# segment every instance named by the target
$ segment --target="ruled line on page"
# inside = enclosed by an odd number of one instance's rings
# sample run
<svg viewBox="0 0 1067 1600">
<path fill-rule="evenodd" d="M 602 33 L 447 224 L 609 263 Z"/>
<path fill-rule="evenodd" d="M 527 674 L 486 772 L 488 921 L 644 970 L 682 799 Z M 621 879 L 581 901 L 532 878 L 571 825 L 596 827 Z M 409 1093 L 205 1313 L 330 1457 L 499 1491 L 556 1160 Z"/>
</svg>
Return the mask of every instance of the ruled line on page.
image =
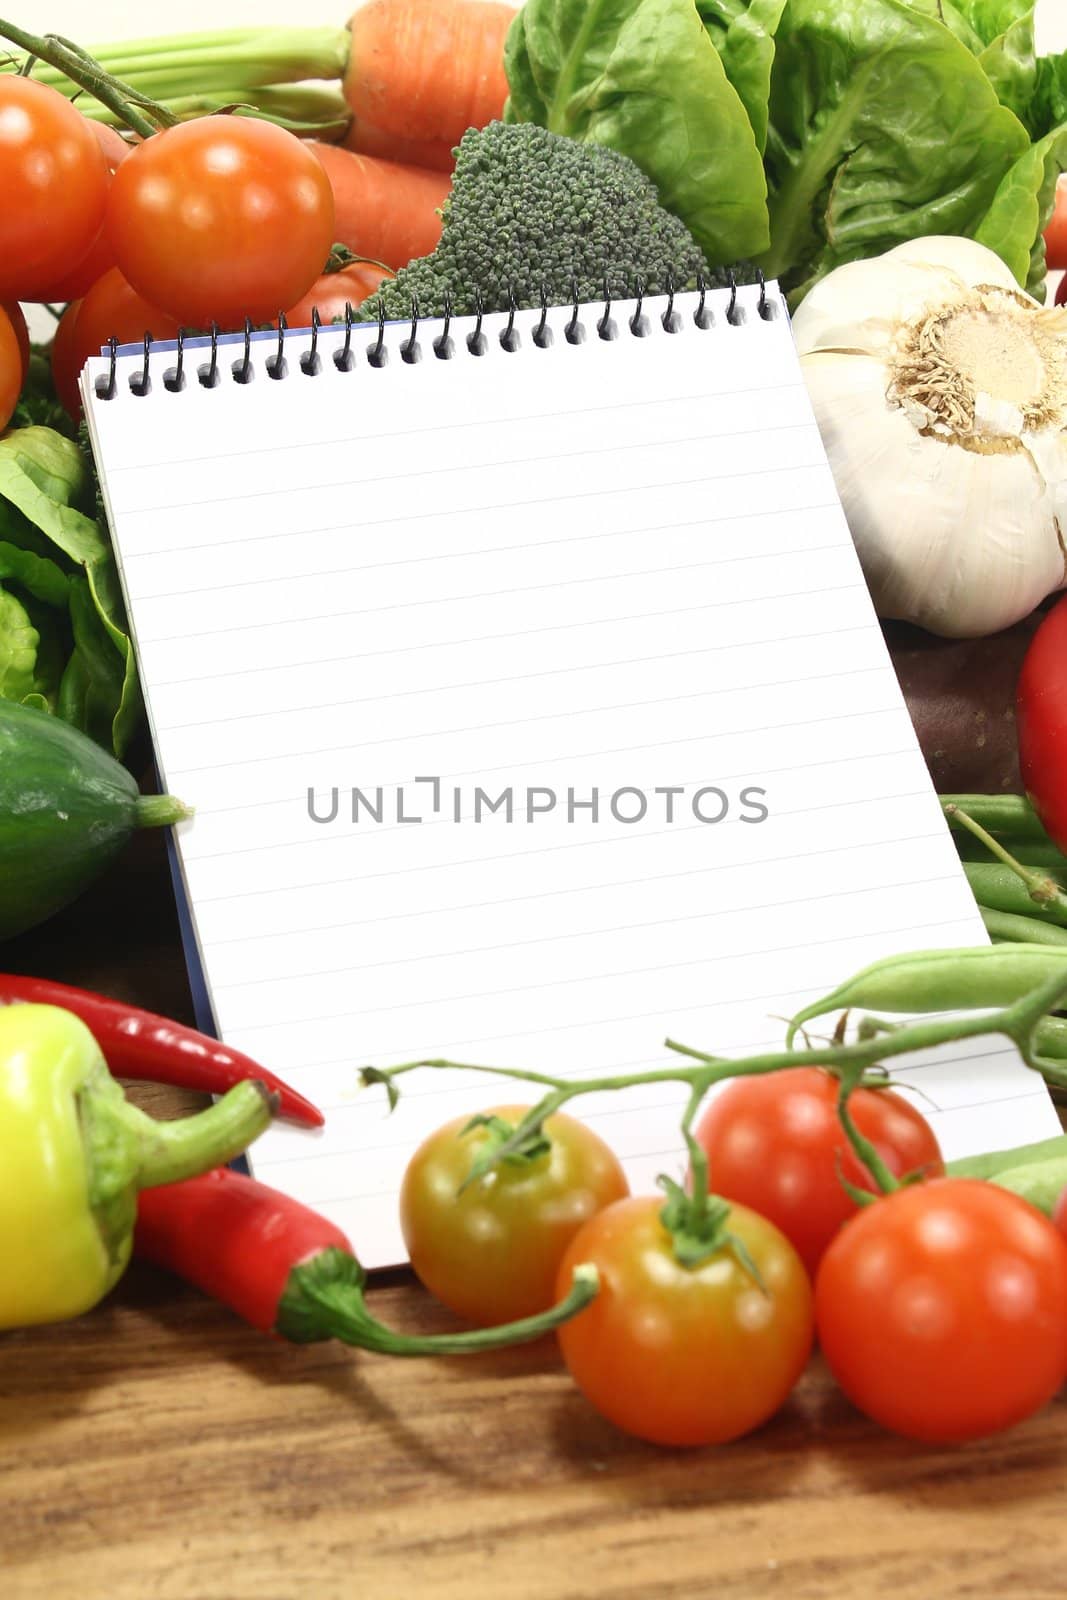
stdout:
<svg viewBox="0 0 1067 1600">
<path fill-rule="evenodd" d="M 519 499 L 487 504 L 480 500 L 469 506 L 452 508 L 450 514 L 458 517 L 476 512 L 505 511 L 518 508 L 603 498 L 607 491 L 602 485 L 595 489 L 544 496 L 523 495 Z M 326 483 L 295 484 L 290 490 L 208 497 L 201 501 L 181 501 L 182 509 L 194 511 L 200 507 L 243 503 L 256 498 L 280 498 L 282 494 L 305 494 L 310 490 L 344 489 L 358 492 L 362 481 L 358 478 L 346 478 Z M 733 473 L 704 473 L 693 478 L 679 479 L 673 475 L 667 481 L 672 488 L 707 486 L 754 476 L 750 468 Z M 819 471 L 828 476 L 829 470 L 823 461 L 761 466 L 758 476 L 763 477 L 786 472 Z M 375 526 L 438 519 L 441 514 L 439 507 L 431 510 L 384 519 L 375 517 Z M 128 509 L 123 513 L 126 519 L 157 514 L 174 508 L 173 500 L 147 506 Z M 641 486 L 647 488 L 664 487 L 653 481 Z"/>
<path fill-rule="evenodd" d="M 740 395 L 765 393 L 765 387 L 758 385 L 747 388 L 732 388 L 727 396 L 720 390 L 660 400 L 647 398 L 609 404 L 599 403 L 594 409 L 596 416 L 631 410 L 642 410 L 671 405 L 688 407 L 719 399 L 732 400 Z M 121 464 L 109 468 L 109 478 L 130 471 L 172 469 L 197 465 L 213 461 L 229 463 L 244 456 L 262 456 L 262 446 L 189 457 L 177 457 L 164 460 Z M 391 427 L 376 433 L 360 431 L 360 443 L 383 438 L 410 437 L 428 432 L 436 433 L 483 429 L 487 423 L 497 420 L 494 416 L 479 416 L 471 420 L 434 422 L 432 429 L 423 424 L 415 428 Z M 510 413 L 505 420 L 510 427 L 521 423 L 576 417 L 587 420 L 591 414 L 588 407 L 525 413 Z M 324 440 L 282 441 L 271 446 L 272 454 L 317 446 L 331 451 L 342 445 L 352 443 L 352 433 L 347 433 Z M 806 390 L 803 380 L 777 385 L 779 394 Z"/>
<path fill-rule="evenodd" d="M 564 712 L 555 711 L 539 716 L 431 730 L 362 742 L 361 749 L 375 749 L 390 744 L 411 742 L 432 737 L 449 737 L 466 733 L 487 732 L 503 727 L 527 726 L 541 722 L 555 722 L 576 717 L 598 715 L 608 712 L 651 709 L 661 705 L 711 698 L 724 691 L 735 694 L 746 692 L 733 688 L 729 690 L 704 690 L 663 698 L 589 707 Z M 318 745 L 304 749 L 274 751 L 268 755 L 243 758 L 228 762 L 213 761 L 200 766 L 181 765 L 181 771 L 184 777 L 204 770 L 215 772 L 234 767 L 246 767 L 276 760 L 329 754 L 352 750 L 350 740 L 335 746 Z M 839 674 L 818 674 L 808 678 L 797 677 L 749 686 L 761 690 L 838 678 Z M 880 664 L 872 667 L 855 669 L 849 675 L 853 678 L 876 673 L 884 676 L 887 668 Z M 870 714 L 866 711 L 862 713 L 845 713 L 818 720 L 822 722 L 846 721 L 857 715 Z M 794 728 L 798 723 L 794 719 L 780 727 Z M 773 731 L 773 725 L 764 725 L 761 731 Z M 736 730 L 730 730 L 724 737 L 736 737 Z"/>
<path fill-rule="evenodd" d="M 361 873 L 359 882 L 363 884 L 379 879 L 390 879 L 416 873 L 423 874 L 466 866 L 490 865 L 512 859 L 510 852 L 502 855 L 470 857 L 459 860 L 420 865 L 373 874 Z M 268 894 L 296 892 L 309 888 L 319 888 L 334 885 L 336 878 L 323 880 L 305 881 L 290 885 L 275 885 L 221 895 L 198 895 L 198 904 L 211 904 L 258 897 Z M 833 846 L 807 852 L 812 856 L 826 856 L 876 847 L 881 842 L 891 848 L 895 843 L 912 843 L 940 839 L 943 833 L 939 832 L 905 836 L 889 841 L 876 841 L 872 844 L 850 844 L 846 846 Z M 524 854 L 527 858 L 570 850 L 622 844 L 628 836 L 613 836 L 605 839 L 576 840 L 529 850 Z M 785 864 L 791 857 L 781 856 L 770 860 Z M 670 830 L 658 830 L 657 836 L 664 836 Z M 699 825 L 688 831 L 700 832 Z"/>
<path fill-rule="evenodd" d="M 700 657 L 736 647 L 719 645 L 664 652 L 646 656 L 634 655 L 606 661 L 587 662 L 510 675 L 496 674 L 488 678 L 423 684 L 415 688 L 380 694 L 366 694 L 333 701 L 316 699 L 314 709 L 318 711 L 343 709 L 414 697 L 511 683 L 518 684 L 555 677 L 564 677 L 622 667 L 648 665 L 685 658 Z M 278 719 L 291 716 L 307 717 L 307 705 L 288 707 L 239 712 L 217 717 L 200 717 L 185 723 L 168 721 L 164 724 L 170 733 L 190 728 L 213 727 L 232 722 L 244 723 L 264 718 Z M 778 686 L 784 681 L 791 683 L 812 681 L 804 677 L 745 685 L 746 689 Z M 734 685 L 707 693 L 725 693 L 738 692 Z M 832 631 L 842 634 L 861 630 L 857 627 Z M 821 629 L 817 635 L 804 637 L 826 638 L 826 631 Z M 878 667 L 866 670 L 883 670 L 885 664 L 879 662 Z M 869 628 L 863 626 L 862 631 L 869 633 Z M 745 650 L 752 648 L 746 641 Z"/>
<path fill-rule="evenodd" d="M 761 904 L 744 903 L 683 915 L 675 915 L 634 922 L 615 922 L 601 927 L 559 932 L 509 942 L 509 952 L 581 939 L 710 921 L 725 915 L 771 910 L 777 907 L 806 904 L 869 893 L 880 886 L 876 883 L 828 895 L 804 895 L 791 900 L 781 898 Z M 359 973 L 385 968 L 403 967 L 441 959 L 443 953 L 450 959 L 494 952 L 500 947 L 494 942 L 480 946 L 450 947 L 444 952 L 438 950 L 381 961 L 360 962 Z M 352 974 L 352 963 L 348 962 L 338 967 L 317 966 L 270 976 L 271 985 Z M 228 992 L 261 985 L 265 980 L 261 975 L 244 979 L 230 979 L 227 985 Z M 895 884 L 893 888 L 920 888 L 927 884 L 954 881 L 955 875 L 945 875 L 940 878 L 930 878 Z M 743 959 L 754 952 L 731 952 L 729 959 Z M 618 886 L 611 884 L 598 886 L 601 893 Z M 336 926 L 352 928 L 359 924 L 350 922 Z M 726 959 L 712 956 L 711 960 Z"/>
<path fill-rule="evenodd" d="M 578 629 L 588 630 L 600 626 L 616 626 L 622 623 L 653 620 L 659 617 L 698 614 L 718 607 L 718 601 L 664 612 L 648 612 L 545 626 L 471 637 L 463 636 L 436 641 L 433 649 L 445 649 L 454 645 L 494 643 L 504 639 L 528 638 L 540 634 L 553 635 Z M 340 665 L 422 651 L 428 647 L 423 643 L 339 656 L 314 657 L 317 663 Z M 789 642 L 869 631 L 869 624 L 859 624 L 854 627 L 781 635 L 753 640 L 750 647 L 755 648 L 780 642 Z M 300 667 L 309 664 L 306 654 L 297 661 L 285 660 L 249 667 L 238 667 L 228 670 L 227 677 L 232 678 Z M 175 679 L 158 678 L 153 680 L 157 688 L 180 686 L 189 683 L 211 681 L 218 676 L 215 672 Z M 153 643 L 165 643 L 188 635 L 154 637 Z M 335 618 L 348 616 L 347 612 L 330 614 Z M 715 648 L 736 649 L 736 645 L 728 644 Z M 323 618 L 309 618 L 301 621 L 317 621 Z"/>
<path fill-rule="evenodd" d="M 227 504 L 274 497 L 281 493 L 296 493 L 310 489 L 365 488 L 378 484 L 393 484 L 396 475 L 390 472 L 379 476 L 326 480 L 314 478 L 281 491 L 274 488 L 211 496 L 201 501 L 187 500 L 182 503 L 192 509 L 205 505 Z M 538 459 L 535 454 L 507 458 L 491 458 L 472 462 L 465 460 L 426 467 L 405 467 L 405 480 L 442 477 L 457 473 L 467 474 L 488 469 L 503 469 L 525 466 Z M 618 456 L 619 444 L 613 441 L 605 445 L 553 452 L 554 462 L 566 460 L 574 461 L 598 457 Z M 768 438 L 777 433 L 816 429 L 815 419 L 808 417 L 795 422 L 762 424 L 761 430 Z M 691 435 L 672 435 L 669 442 L 672 447 L 707 443 L 707 431 Z M 665 442 L 659 439 L 627 444 L 627 455 L 645 450 L 662 450 Z M 715 440 L 751 436 L 751 428 L 724 430 L 716 428 Z M 127 515 L 137 515 L 143 510 L 160 510 L 159 505 L 145 508 L 129 507 Z M 742 474 L 716 474 L 716 477 L 749 476 L 747 471 Z M 423 430 L 424 434 L 436 434 L 435 430 Z"/>
<path fill-rule="evenodd" d="M 757 950 L 710 955 L 705 954 L 691 960 L 670 962 L 659 966 L 651 965 L 554 980 L 553 989 L 598 982 L 609 982 L 624 978 L 646 978 L 662 971 L 676 971 L 690 967 L 705 967 L 719 962 L 790 953 L 796 946 L 791 944 L 784 946 L 762 946 Z M 408 1011 L 442 1003 L 437 998 L 426 1000 L 410 999 L 395 1005 L 366 1007 L 360 1010 L 316 1014 L 315 1023 L 347 1021 L 371 1014 L 377 1015 L 392 1011 Z M 468 993 L 449 995 L 450 1002 L 468 1002 L 510 995 L 541 992 L 545 985 L 537 983 Z M 879 933 L 889 935 L 907 932 L 925 932 L 932 929 L 961 925 L 959 916 L 927 922 L 911 922 L 895 928 L 878 928 Z M 242 1034 L 270 1032 L 280 1027 L 296 1025 L 293 1019 L 240 1025 Z M 805 940 L 805 949 L 842 943 L 839 935 L 827 940 Z M 392 961 L 381 965 L 399 966 L 405 963 Z M 746 997 L 747 1002 L 761 997 Z"/>
<path fill-rule="evenodd" d="M 703 867 L 692 867 L 680 873 L 659 873 L 654 876 L 632 879 L 612 879 L 609 884 L 593 884 L 528 894 L 513 894 L 493 900 L 444 904 L 409 912 L 377 915 L 374 926 L 410 920 L 420 920 L 439 915 L 450 915 L 504 905 L 523 905 L 564 896 L 575 897 L 623 888 L 633 888 L 649 884 L 659 884 L 680 878 L 689 880 L 730 870 L 747 871 L 749 865 L 716 863 Z M 321 922 L 299 925 L 288 921 L 285 929 L 268 932 L 251 932 L 229 938 L 216 936 L 212 940 L 215 949 L 236 943 L 243 945 L 272 939 L 297 937 L 305 933 L 318 933 L 344 930 L 352 926 L 351 918 L 341 922 Z M 883 886 L 880 878 L 875 883 L 828 893 L 824 896 L 805 894 L 794 899 L 779 898 L 758 906 L 745 903 L 743 910 L 772 909 L 777 906 L 799 904 L 869 892 Z M 760 867 L 788 860 L 792 857 L 761 858 Z M 834 847 L 837 851 L 861 848 L 866 853 L 872 847 L 865 845 Z M 922 883 L 947 881 L 945 876 L 917 880 Z M 833 851 L 812 852 L 812 858 L 816 859 Z M 727 908 L 731 915 L 739 908 Z"/>
<path fill-rule="evenodd" d="M 348 620 L 393 611 L 408 612 L 417 608 L 484 600 L 494 600 L 511 595 L 550 591 L 554 593 L 595 583 L 603 585 L 607 579 L 602 574 L 557 580 L 543 585 L 527 585 L 442 596 L 436 594 L 419 600 L 407 600 L 366 607 L 348 608 L 340 612 L 307 617 L 296 613 L 289 621 L 323 621 L 334 617 Z M 305 574 L 297 578 L 273 578 L 181 591 L 174 590 L 140 597 L 145 601 L 180 599 L 199 593 L 217 594 L 227 589 L 245 590 L 259 586 L 276 585 L 288 589 L 293 583 L 354 574 L 364 569 L 346 567 Z M 771 598 L 780 600 L 805 599 L 828 594 L 856 593 L 868 596 L 866 585 L 853 579 L 850 583 L 802 590 L 789 590 L 748 598 L 734 598 L 710 603 L 701 609 L 711 610 L 766 603 Z M 675 566 L 612 573 L 610 581 L 620 583 L 717 567 L 718 563 L 713 561 L 679 564 Z M 274 622 L 186 632 L 181 637 L 192 638 L 209 636 L 213 633 L 238 634 L 256 627 L 278 625 Z M 148 634 L 160 642 L 172 636 Z"/>
<path fill-rule="evenodd" d="M 596 543 L 607 540 L 695 528 L 781 517 L 780 511 L 764 509 L 747 512 L 732 512 L 722 516 L 705 515 L 699 518 L 656 524 L 641 523 L 633 528 L 622 528 L 587 534 L 569 534 L 563 537 L 540 540 L 523 540 L 516 544 L 471 547 L 455 550 L 426 552 L 413 557 L 372 562 L 350 568 L 352 572 L 386 570 L 397 567 L 497 554 L 518 549 L 526 551 L 565 545 Z M 128 565 L 146 559 L 174 556 L 205 549 L 215 551 L 234 544 L 242 548 L 286 540 L 304 540 L 315 535 L 349 532 L 358 537 L 364 534 L 363 526 L 350 520 L 342 523 L 262 534 L 247 534 L 231 539 L 215 539 L 201 543 L 159 547 L 126 553 L 125 560 Z M 806 556 L 840 550 L 840 541 L 827 545 L 785 548 L 772 551 L 759 551 L 723 557 L 720 563 L 725 566 L 755 560 Z M 791 507 L 791 514 L 837 509 L 838 500 L 823 500 Z"/>
</svg>

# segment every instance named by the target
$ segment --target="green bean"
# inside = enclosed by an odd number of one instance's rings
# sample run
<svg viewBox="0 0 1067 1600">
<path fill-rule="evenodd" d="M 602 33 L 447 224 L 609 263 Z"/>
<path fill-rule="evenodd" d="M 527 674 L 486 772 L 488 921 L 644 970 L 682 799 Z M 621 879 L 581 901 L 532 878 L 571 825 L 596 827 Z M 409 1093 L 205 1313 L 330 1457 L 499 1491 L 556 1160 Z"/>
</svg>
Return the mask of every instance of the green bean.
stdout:
<svg viewBox="0 0 1067 1600">
<path fill-rule="evenodd" d="M 798 1030 L 806 1022 L 830 1012 L 860 1008 L 882 1012 L 925 1013 L 1010 1006 L 1043 983 L 1052 981 L 1059 973 L 1067 978 L 1067 952 L 1035 942 L 909 952 L 886 958 L 861 970 L 834 991 L 800 1011 L 789 1024 L 786 1041 L 791 1046 Z"/>
<path fill-rule="evenodd" d="M 949 808 L 955 807 L 965 812 L 988 831 L 998 836 L 1006 834 L 1027 838 L 1040 842 L 1047 842 L 1048 836 L 1028 799 L 1024 795 L 1010 794 L 947 794 L 938 796 L 951 826 L 958 827 Z"/>
<path fill-rule="evenodd" d="M 988 860 L 964 863 L 964 871 L 976 899 L 981 908 L 1033 918 L 1045 923 L 1052 923 L 1067 927 L 1067 896 L 1061 895 L 1054 899 L 1037 901 L 1015 871 L 999 862 Z"/>
<path fill-rule="evenodd" d="M 1067 857 L 1048 841 L 1037 841 L 1013 835 L 996 835 L 997 841 L 1026 866 L 1048 872 L 1058 877 L 1067 877 Z M 979 839 L 960 828 L 953 831 L 953 841 L 962 861 L 990 862 L 991 858 L 989 850 Z"/>
<path fill-rule="evenodd" d="M 951 1177 L 992 1178 L 1001 1172 L 1007 1172 L 1023 1167 L 1038 1165 L 1051 1160 L 1067 1160 L 1067 1133 L 1020 1146 L 959 1158 L 946 1164 L 946 1174 Z"/>
<path fill-rule="evenodd" d="M 1001 946 L 1013 944 L 1049 946 L 1059 948 L 1067 954 L 1067 928 L 1038 920 L 1035 916 L 1013 914 L 978 906 L 990 938 L 1000 942 Z"/>
<path fill-rule="evenodd" d="M 1051 1215 L 1057 1201 L 1067 1186 L 1067 1158 L 1061 1157 L 1043 1162 L 997 1172 L 990 1181 L 1022 1197 L 1047 1215 Z"/>
<path fill-rule="evenodd" d="M 1041 1054 L 1054 1059 L 1067 1061 L 1067 1021 L 1060 1017 L 1049 1017 L 1041 1019 L 1036 1030 L 1036 1045 Z"/>
</svg>

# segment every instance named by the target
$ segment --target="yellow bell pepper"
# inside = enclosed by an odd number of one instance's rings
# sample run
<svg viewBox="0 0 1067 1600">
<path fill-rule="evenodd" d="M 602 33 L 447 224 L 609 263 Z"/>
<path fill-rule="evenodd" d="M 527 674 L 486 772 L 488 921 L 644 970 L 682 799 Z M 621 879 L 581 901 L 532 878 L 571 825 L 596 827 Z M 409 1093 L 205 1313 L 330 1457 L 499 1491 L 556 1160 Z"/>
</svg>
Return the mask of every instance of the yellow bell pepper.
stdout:
<svg viewBox="0 0 1067 1600">
<path fill-rule="evenodd" d="M 275 1099 L 259 1083 L 240 1083 L 208 1110 L 181 1121 L 158 1123 L 127 1101 L 87 1027 L 71 1013 L 52 1006 L 21 1004 L 0 1009 L 0 1329 L 64 1320 L 90 1309 L 116 1284 L 130 1259 L 138 1190 L 191 1177 L 234 1158 L 270 1122 Z"/>
</svg>

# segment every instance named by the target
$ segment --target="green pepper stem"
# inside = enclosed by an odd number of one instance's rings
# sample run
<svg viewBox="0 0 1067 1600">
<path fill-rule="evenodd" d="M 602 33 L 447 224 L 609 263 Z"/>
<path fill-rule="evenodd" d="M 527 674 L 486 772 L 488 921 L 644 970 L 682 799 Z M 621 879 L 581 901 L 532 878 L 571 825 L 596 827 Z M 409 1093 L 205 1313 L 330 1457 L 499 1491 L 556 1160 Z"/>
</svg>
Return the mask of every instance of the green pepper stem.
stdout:
<svg viewBox="0 0 1067 1600">
<path fill-rule="evenodd" d="M 276 1332 L 298 1343 L 334 1338 L 346 1344 L 392 1356 L 446 1356 L 498 1349 L 543 1337 L 574 1317 L 594 1299 L 600 1286 L 597 1270 L 591 1263 L 576 1266 L 567 1296 L 546 1312 L 493 1327 L 481 1328 L 454 1334 L 406 1335 L 388 1328 L 371 1315 L 364 1298 L 365 1274 L 357 1261 L 340 1250 L 326 1249 L 292 1272 L 279 1308 Z"/>
<path fill-rule="evenodd" d="M 277 1097 L 256 1081 L 243 1081 L 204 1110 L 186 1118 L 166 1122 L 156 1120 L 125 1100 L 113 1112 L 137 1138 L 137 1164 L 134 1181 L 137 1190 L 175 1183 L 228 1163 L 243 1152 L 269 1125 L 277 1108 Z"/>
</svg>

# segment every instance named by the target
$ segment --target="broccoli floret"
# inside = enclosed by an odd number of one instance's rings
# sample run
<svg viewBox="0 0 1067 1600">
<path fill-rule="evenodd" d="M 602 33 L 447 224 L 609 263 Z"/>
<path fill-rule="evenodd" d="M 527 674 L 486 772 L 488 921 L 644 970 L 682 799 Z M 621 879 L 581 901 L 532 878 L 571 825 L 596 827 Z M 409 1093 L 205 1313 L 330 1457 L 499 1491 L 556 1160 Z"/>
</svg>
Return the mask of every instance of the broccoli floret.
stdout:
<svg viewBox="0 0 1067 1600">
<path fill-rule="evenodd" d="M 456 314 L 474 314 L 480 298 L 484 311 L 507 310 L 511 292 L 519 309 L 539 306 L 543 287 L 550 304 L 569 303 L 575 290 L 583 303 L 603 296 L 606 281 L 614 298 L 632 295 L 639 282 L 647 294 L 665 291 L 670 273 L 678 289 L 694 282 L 701 273 L 709 284 L 727 281 L 724 275 L 712 273 L 684 224 L 659 204 L 655 186 L 630 159 L 606 147 L 574 141 L 536 125 L 493 122 L 481 130 L 469 130 L 459 143 L 452 190 L 444 205 L 442 238 L 432 255 L 412 261 L 360 308 L 359 320 L 401 320 L 410 314 L 413 296 L 422 315 L 443 315 L 447 291 Z"/>
</svg>

